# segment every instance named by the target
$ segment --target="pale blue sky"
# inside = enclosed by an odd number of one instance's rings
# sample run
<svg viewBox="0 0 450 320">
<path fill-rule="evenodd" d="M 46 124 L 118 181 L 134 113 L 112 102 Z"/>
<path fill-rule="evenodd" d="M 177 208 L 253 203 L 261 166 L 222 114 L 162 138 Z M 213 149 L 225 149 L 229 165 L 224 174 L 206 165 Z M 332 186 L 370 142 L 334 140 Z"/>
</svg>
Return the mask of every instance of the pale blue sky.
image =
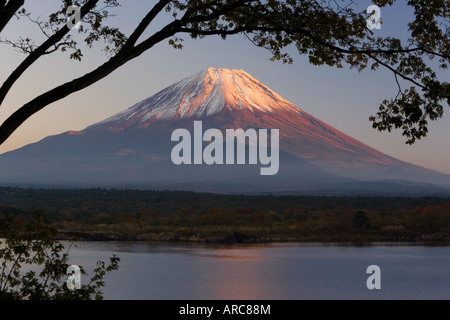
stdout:
<svg viewBox="0 0 450 320">
<path fill-rule="evenodd" d="M 447 108 L 444 118 L 430 125 L 430 135 L 413 146 L 405 145 L 401 132 L 381 133 L 372 129 L 368 118 L 378 110 L 378 105 L 383 99 L 395 96 L 397 90 L 393 75 L 385 71 L 365 71 L 361 74 L 354 70 L 311 66 L 306 58 L 293 52 L 294 64 L 290 65 L 269 61 L 270 53 L 254 46 L 240 34 L 224 41 L 217 37 L 198 40 L 185 39 L 183 50 L 175 50 L 165 42 L 158 45 L 138 58 L 122 67 L 107 78 L 84 90 L 51 105 L 31 118 L 0 147 L 0 153 L 40 140 L 46 136 L 72 130 L 79 130 L 104 119 L 148 97 L 176 81 L 210 67 L 243 69 L 285 98 L 312 115 L 357 139 L 383 152 L 399 159 L 450 174 L 450 149 L 447 138 L 450 133 L 450 112 Z M 84 50 L 85 57 L 81 63 L 71 60 L 61 54 L 45 57 L 27 71 L 26 76 L 16 84 L 0 111 L 1 122 L 14 110 L 37 95 L 62 83 L 84 74 L 106 59 L 105 55 L 97 50 Z M 382 10 L 383 25 L 381 30 L 375 30 L 378 34 L 400 36 L 405 34 L 410 11 L 406 10 L 403 4 Z M 150 1 L 130 0 L 123 3 L 112 23 L 119 25 L 125 31 L 129 31 L 138 24 Z M 14 69 L 24 56 L 3 45 L 0 49 L 0 81 L 4 81 L 6 75 Z M 46 16 L 60 2 L 56 0 L 28 0 L 27 8 L 36 15 Z M 9 26 L 3 36 L 27 35 L 34 36 L 38 35 L 33 25 L 25 20 L 20 20 Z M 371 1 L 361 1 L 357 3 L 363 11 Z M 448 71 L 444 76 L 449 81 Z"/>
</svg>

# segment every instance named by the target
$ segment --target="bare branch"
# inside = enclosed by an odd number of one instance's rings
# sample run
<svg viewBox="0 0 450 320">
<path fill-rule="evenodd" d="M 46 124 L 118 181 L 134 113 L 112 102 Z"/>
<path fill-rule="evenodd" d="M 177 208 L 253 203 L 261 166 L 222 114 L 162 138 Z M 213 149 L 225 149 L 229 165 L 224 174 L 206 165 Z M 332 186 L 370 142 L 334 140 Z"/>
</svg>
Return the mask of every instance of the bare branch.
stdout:
<svg viewBox="0 0 450 320">
<path fill-rule="evenodd" d="M 148 13 L 133 32 L 128 39 L 124 46 L 124 47 L 129 48 L 135 46 L 136 42 L 145 31 L 150 24 L 153 20 L 164 8 L 167 4 L 171 2 L 171 0 L 160 0 Z"/>
<path fill-rule="evenodd" d="M 7 118 L 0 127 L 0 145 L 23 123 L 34 114 L 50 104 L 54 102 L 62 99 L 73 93 L 81 90 L 95 83 L 109 75 L 118 68 L 141 54 L 159 42 L 172 36 L 176 33 L 176 27 L 180 22 L 177 20 L 168 25 L 139 45 L 131 49 L 123 47 L 118 54 L 110 59 L 105 63 L 89 73 L 83 76 L 61 85 L 37 97 L 24 105 Z"/>
<path fill-rule="evenodd" d="M 24 61 L 15 69 L 4 83 L 0 89 L 0 107 L 3 102 L 6 96 L 13 85 L 32 64 L 36 61 L 42 56 L 48 53 L 47 50 L 53 46 L 57 45 L 57 43 L 63 39 L 70 31 L 66 24 L 62 28 L 46 40 L 42 45 L 38 47 L 30 53 Z M 89 0 L 81 9 L 81 17 L 85 16 L 90 10 L 96 6 L 99 0 Z"/>
</svg>

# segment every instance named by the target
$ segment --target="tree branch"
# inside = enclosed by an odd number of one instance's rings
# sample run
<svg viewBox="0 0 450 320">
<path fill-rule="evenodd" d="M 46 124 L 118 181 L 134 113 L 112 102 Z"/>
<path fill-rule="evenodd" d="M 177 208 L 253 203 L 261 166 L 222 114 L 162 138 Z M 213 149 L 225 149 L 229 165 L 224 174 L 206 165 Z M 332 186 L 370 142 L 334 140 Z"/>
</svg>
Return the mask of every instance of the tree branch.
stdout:
<svg viewBox="0 0 450 320">
<path fill-rule="evenodd" d="M 219 9 L 214 11 L 210 14 L 205 16 L 206 15 L 199 15 L 191 17 L 184 16 L 181 20 L 182 20 L 189 23 L 204 22 L 216 19 L 232 10 L 244 5 L 245 4 L 250 2 L 254 2 L 256 0 L 239 0 L 241 1 L 236 1 L 226 5 Z"/>
<path fill-rule="evenodd" d="M 57 87 L 37 97 L 24 105 L 7 118 L 0 127 L 0 145 L 28 118 L 48 105 L 54 102 L 64 98 L 73 93 L 81 90 L 89 86 L 102 79 L 127 62 L 139 56 L 144 52 L 163 40 L 168 38 L 179 32 L 183 26 L 197 19 L 200 16 L 190 17 L 188 11 L 181 20 L 175 20 L 136 46 L 132 47 L 131 44 L 137 41 L 139 37 L 145 30 L 144 26 L 148 25 L 151 21 L 153 15 L 158 13 L 164 6 L 167 1 L 162 0 L 151 11 L 141 23 L 139 31 L 135 32 L 131 41 L 120 50 L 116 55 L 93 71 L 85 75 Z M 220 13 L 212 14 L 206 19 L 214 19 L 234 8 L 238 3 L 248 2 L 248 0 L 242 0 L 220 9 Z M 23 67 L 16 72 L 15 76 L 19 76 L 24 71 Z M 32 59 L 36 59 L 43 54 L 40 54 Z M 99 0 L 92 0 L 96 2 Z"/>
<path fill-rule="evenodd" d="M 425 90 L 427 89 L 425 86 L 419 83 L 412 78 L 408 77 L 405 75 L 399 72 L 395 69 L 389 65 L 385 63 L 371 54 L 367 54 L 367 55 L 378 63 L 382 65 L 394 73 L 394 74 L 399 76 L 405 80 L 409 81 L 419 87 Z"/>
<path fill-rule="evenodd" d="M 278 55 L 281 49 L 296 41 L 300 53 L 307 53 L 306 46 L 310 49 L 310 58 L 319 63 L 338 64 L 345 59 L 345 55 L 354 55 L 361 60 L 354 63 L 362 68 L 367 66 L 367 60 L 371 59 L 394 73 L 396 82 L 399 87 L 398 76 L 429 92 L 433 91 L 432 85 L 419 83 L 419 74 L 409 78 L 408 72 L 395 67 L 398 63 L 397 58 L 414 58 L 421 59 L 420 54 L 427 54 L 437 56 L 443 59 L 450 59 L 448 51 L 438 52 L 429 49 L 419 46 L 414 48 L 395 46 L 383 41 L 375 49 L 363 47 L 366 43 L 358 40 L 368 40 L 363 27 L 354 32 L 341 32 L 320 34 L 321 30 L 316 30 L 313 23 L 306 27 L 306 22 L 299 23 L 297 11 L 287 8 L 286 18 L 275 4 L 264 4 L 256 0 L 211 1 L 189 1 L 186 5 L 174 6 L 185 11 L 180 20 L 174 13 L 174 20 L 138 44 L 138 41 L 158 14 L 172 2 L 171 0 L 159 0 L 144 17 L 128 39 L 124 41 L 114 57 L 87 74 L 48 91 L 25 104 L 10 116 L 0 127 L 0 145 L 27 119 L 40 110 L 50 104 L 87 87 L 102 79 L 124 64 L 140 55 L 158 43 L 179 33 L 189 33 L 193 36 L 223 35 L 223 36 L 241 33 L 255 33 L 255 45 L 272 50 Z M 57 50 L 65 36 L 70 30 L 65 26 L 50 37 L 43 44 L 32 51 L 28 56 L 8 78 L 0 89 L 0 106 L 12 86 L 28 67 L 32 65 L 39 57 Z M 10 0 L 6 5 L 6 0 L 0 0 L 0 32 L 2 19 L 6 19 L 3 12 L 7 5 L 23 3 L 25 0 Z M 88 0 L 81 10 L 82 17 L 88 13 L 100 0 Z M 320 22 L 328 24 L 333 28 L 334 17 L 324 16 L 323 12 L 319 12 L 313 19 L 318 17 Z M 358 48 L 345 41 L 345 37 L 356 41 Z M 348 23 L 339 22 L 339 27 L 350 27 Z M 444 95 L 442 90 L 434 96 L 440 97 Z M 389 54 L 394 59 L 382 58 Z M 270 36 L 276 35 L 275 40 Z"/>
<path fill-rule="evenodd" d="M 24 4 L 25 0 L 9 0 L 6 4 L 6 0 L 4 0 L 0 2 L 0 33 L 1 33 L 10 20 L 14 15 L 19 8 Z"/>
<path fill-rule="evenodd" d="M 159 42 L 174 35 L 178 31 L 174 28 L 179 25 L 180 21 L 176 20 L 159 31 L 139 45 L 131 49 L 127 48 L 122 48 L 118 54 L 96 69 L 87 74 L 57 87 L 37 97 L 24 105 L 7 118 L 0 127 L 0 145 L 25 121 L 34 114 L 50 104 L 64 98 L 73 93 L 81 90 L 95 83 L 104 78 L 121 66 L 138 56 Z"/>
<path fill-rule="evenodd" d="M 203 35 L 231 35 L 244 32 L 262 31 L 273 32 L 282 32 L 295 33 L 293 32 L 301 33 L 317 43 L 323 46 L 344 54 L 365 54 L 375 61 L 387 68 L 395 74 L 423 89 L 427 88 L 413 79 L 399 72 L 389 65 L 377 58 L 374 54 L 390 54 L 411 53 L 419 51 L 423 51 L 427 53 L 443 57 L 444 58 L 450 58 L 450 57 L 424 49 L 419 47 L 407 49 L 389 50 L 370 50 L 348 49 L 339 47 L 324 41 L 313 35 L 308 31 L 301 29 L 293 29 L 282 27 L 275 27 L 275 28 L 255 26 L 249 26 L 232 29 L 234 30 L 205 30 L 190 28 L 181 28 L 180 32 Z"/>
<path fill-rule="evenodd" d="M 206 30 L 191 28 L 181 28 L 179 32 L 203 35 L 232 35 L 245 32 L 261 31 L 274 32 L 301 33 L 317 43 L 341 53 L 350 54 L 391 54 L 410 53 L 422 51 L 431 55 L 435 55 L 446 59 L 450 59 L 450 55 L 446 55 L 426 49 L 422 47 L 409 48 L 393 50 L 379 49 L 362 50 L 360 49 L 348 49 L 333 45 L 322 40 L 303 29 L 296 29 L 281 27 L 272 27 L 250 26 L 245 27 L 241 27 L 230 30 L 219 29 L 217 30 Z"/>
<path fill-rule="evenodd" d="M 166 5 L 172 1 L 170 0 L 160 0 L 149 12 L 140 23 L 130 36 L 127 41 L 124 45 L 124 47 L 129 48 L 134 47 L 137 41 L 157 15 L 161 12 Z"/>
<path fill-rule="evenodd" d="M 14 70 L 3 84 L 0 90 L 0 107 L 3 102 L 6 96 L 11 88 L 14 84 L 31 65 L 35 62 L 42 56 L 49 53 L 47 50 L 53 46 L 56 46 L 58 42 L 62 40 L 71 30 L 65 24 L 61 29 L 51 36 L 41 45 L 31 52 L 23 62 Z M 81 9 L 81 17 L 84 17 L 92 9 L 96 6 L 99 0 L 89 0 Z"/>
</svg>

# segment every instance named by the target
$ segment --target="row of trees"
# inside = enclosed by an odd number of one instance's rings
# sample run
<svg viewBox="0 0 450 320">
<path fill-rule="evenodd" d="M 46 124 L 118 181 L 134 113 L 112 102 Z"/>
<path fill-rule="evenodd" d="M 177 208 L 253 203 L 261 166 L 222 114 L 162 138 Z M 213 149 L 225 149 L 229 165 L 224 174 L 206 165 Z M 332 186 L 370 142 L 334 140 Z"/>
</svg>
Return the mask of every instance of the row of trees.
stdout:
<svg viewBox="0 0 450 320">
<path fill-rule="evenodd" d="M 128 212 L 134 215 L 147 212 L 163 215 L 174 214 L 182 208 L 190 208 L 198 213 L 204 213 L 211 208 L 227 208 L 239 211 L 248 208 L 254 211 L 262 211 L 273 210 L 280 214 L 294 214 L 298 211 L 317 212 L 331 211 L 335 212 L 350 209 L 367 211 L 374 210 L 381 213 L 395 214 L 423 208 L 429 206 L 444 205 L 449 202 L 449 198 L 439 197 L 383 197 L 369 196 L 365 197 L 331 196 L 310 196 L 284 195 L 280 196 L 264 195 L 233 195 L 206 193 L 198 193 L 186 191 L 152 190 L 86 189 L 43 189 L 4 187 L 0 187 L 0 204 L 14 208 L 20 208 L 25 209 L 34 207 L 46 210 L 48 214 L 70 212 L 79 214 L 78 220 L 86 216 L 104 214 L 110 215 L 120 212 Z"/>
<path fill-rule="evenodd" d="M 122 211 L 111 214 L 106 212 L 94 214 L 78 209 L 67 209 L 53 216 L 55 223 L 65 229 L 87 230 L 85 226 L 89 226 L 90 230 L 100 227 L 113 228 L 119 225 L 121 232 L 137 234 L 160 227 L 173 227 L 200 228 L 208 226 L 226 227 L 283 228 L 295 229 L 300 232 L 316 233 L 324 231 L 329 232 L 380 232 L 389 230 L 406 231 L 418 234 L 422 233 L 450 232 L 450 204 L 434 205 L 418 208 L 404 208 L 390 212 L 380 211 L 372 209 L 344 208 L 338 208 L 314 210 L 292 207 L 288 207 L 283 210 L 277 211 L 269 209 L 265 210 L 255 210 L 250 207 L 238 209 L 226 207 L 212 207 L 208 209 L 195 209 L 191 207 L 183 207 L 171 213 L 161 213 L 153 209 L 144 208 L 135 213 Z"/>
<path fill-rule="evenodd" d="M 93 229 L 101 227 L 127 226 L 128 230 L 140 231 L 160 226 L 200 227 L 205 226 L 295 226 L 300 229 L 311 230 L 327 229 L 332 230 L 378 230 L 398 228 L 418 232 L 433 232 L 448 227 L 449 199 L 432 197 L 416 198 L 388 197 L 325 197 L 303 196 L 276 196 L 266 195 L 256 196 L 212 194 L 174 191 L 83 189 L 65 190 L 7 188 L 0 188 L 0 203 L 4 203 L 8 207 L 0 207 L 0 214 L 14 216 L 32 216 L 34 211 L 28 209 L 34 207 L 45 211 L 48 219 L 57 226 L 69 230 L 85 230 L 89 227 Z"/>
</svg>

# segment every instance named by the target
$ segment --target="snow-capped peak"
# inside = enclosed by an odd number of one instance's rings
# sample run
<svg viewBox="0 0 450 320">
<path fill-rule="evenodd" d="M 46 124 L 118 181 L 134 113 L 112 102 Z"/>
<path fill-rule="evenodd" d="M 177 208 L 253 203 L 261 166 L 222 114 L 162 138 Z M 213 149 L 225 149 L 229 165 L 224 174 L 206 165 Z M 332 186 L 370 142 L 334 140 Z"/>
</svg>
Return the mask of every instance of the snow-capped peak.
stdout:
<svg viewBox="0 0 450 320">
<path fill-rule="evenodd" d="M 117 114 L 101 122 L 101 124 L 127 124 L 126 126 L 140 125 L 150 120 L 163 119 L 198 118 L 216 114 L 226 108 L 235 111 L 249 110 L 253 112 L 257 110 L 261 112 L 272 112 L 280 108 L 294 110 L 299 113 L 298 108 L 274 92 L 243 70 L 216 68 L 212 67 L 186 78 L 166 88 L 152 96 Z"/>
</svg>

